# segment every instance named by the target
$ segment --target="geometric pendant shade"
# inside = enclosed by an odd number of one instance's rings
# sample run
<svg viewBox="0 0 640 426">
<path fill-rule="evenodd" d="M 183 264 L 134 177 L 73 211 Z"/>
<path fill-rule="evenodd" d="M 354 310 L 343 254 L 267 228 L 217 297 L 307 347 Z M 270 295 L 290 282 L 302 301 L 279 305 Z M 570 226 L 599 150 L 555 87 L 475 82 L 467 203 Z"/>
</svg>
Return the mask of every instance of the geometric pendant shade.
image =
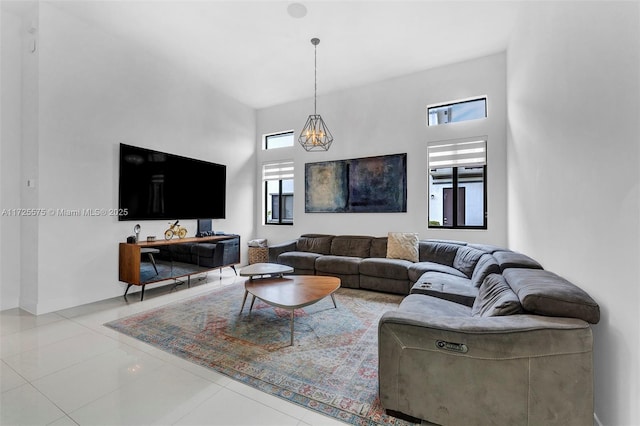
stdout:
<svg viewBox="0 0 640 426">
<path fill-rule="evenodd" d="M 308 151 L 327 151 L 332 143 L 333 141 L 333 137 L 331 133 L 328 129 L 321 116 L 317 114 L 314 114 L 309 116 L 299 137 L 299 143 Z"/>
</svg>

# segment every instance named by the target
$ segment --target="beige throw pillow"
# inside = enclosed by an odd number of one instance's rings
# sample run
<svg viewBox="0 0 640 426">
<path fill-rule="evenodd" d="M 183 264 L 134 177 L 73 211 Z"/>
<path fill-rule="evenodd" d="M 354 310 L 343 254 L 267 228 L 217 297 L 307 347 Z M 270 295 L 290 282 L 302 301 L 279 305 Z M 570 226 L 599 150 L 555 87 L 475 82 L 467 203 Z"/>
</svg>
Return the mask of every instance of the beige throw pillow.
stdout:
<svg viewBox="0 0 640 426">
<path fill-rule="evenodd" d="M 387 258 L 394 259 L 402 259 L 414 262 L 419 262 L 419 252 L 418 245 L 419 239 L 417 233 L 412 233 L 388 232 L 387 251 Z"/>
</svg>

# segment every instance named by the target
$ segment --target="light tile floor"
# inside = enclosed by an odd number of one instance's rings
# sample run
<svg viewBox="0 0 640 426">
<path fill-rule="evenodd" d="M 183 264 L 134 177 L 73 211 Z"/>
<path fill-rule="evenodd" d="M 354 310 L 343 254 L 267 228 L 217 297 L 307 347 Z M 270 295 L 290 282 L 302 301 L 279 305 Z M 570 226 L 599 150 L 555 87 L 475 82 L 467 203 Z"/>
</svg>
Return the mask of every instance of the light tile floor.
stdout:
<svg viewBox="0 0 640 426">
<path fill-rule="evenodd" d="M 19 309 L 0 311 L 0 425 L 268 425 L 344 425 L 344 423 L 259 391 L 208 369 L 196 365 L 102 326 L 107 322 L 210 291 L 225 285 L 242 285 L 244 278 L 236 277 L 231 269 L 227 268 L 220 273 L 216 271 L 187 288 L 183 285 L 172 291 L 172 284 L 149 286 L 145 291 L 145 300 L 140 302 L 138 293 L 129 294 L 128 300 L 119 297 L 53 313 L 35 316 Z"/>
</svg>

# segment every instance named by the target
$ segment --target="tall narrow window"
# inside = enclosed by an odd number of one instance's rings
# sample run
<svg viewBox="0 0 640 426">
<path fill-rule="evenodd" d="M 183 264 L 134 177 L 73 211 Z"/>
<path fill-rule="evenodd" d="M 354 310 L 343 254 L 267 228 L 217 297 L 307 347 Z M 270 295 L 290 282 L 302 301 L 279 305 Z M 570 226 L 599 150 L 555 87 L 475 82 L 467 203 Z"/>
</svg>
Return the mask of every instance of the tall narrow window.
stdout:
<svg viewBox="0 0 640 426">
<path fill-rule="evenodd" d="M 430 228 L 458 228 L 487 229 L 486 150 L 486 137 L 461 141 L 436 142 L 429 145 L 428 149 L 429 213 L 428 223 Z"/>
<path fill-rule="evenodd" d="M 293 224 L 294 188 L 294 165 L 293 161 L 280 161 L 264 164 L 263 168 L 264 194 L 265 195 L 264 206 L 264 212 L 265 224 Z"/>
</svg>

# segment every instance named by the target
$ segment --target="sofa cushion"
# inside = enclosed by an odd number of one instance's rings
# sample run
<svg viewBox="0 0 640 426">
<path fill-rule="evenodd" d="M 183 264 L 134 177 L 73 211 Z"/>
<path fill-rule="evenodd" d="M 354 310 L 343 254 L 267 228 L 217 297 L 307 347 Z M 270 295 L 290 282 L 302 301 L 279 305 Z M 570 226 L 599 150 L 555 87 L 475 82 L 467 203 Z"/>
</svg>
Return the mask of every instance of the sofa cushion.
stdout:
<svg viewBox="0 0 640 426">
<path fill-rule="evenodd" d="M 315 270 L 315 263 L 317 258 L 321 257 L 321 255 L 316 253 L 305 252 L 295 251 L 290 252 L 286 252 L 279 255 L 277 259 L 279 264 L 287 265 L 295 269 Z"/>
<path fill-rule="evenodd" d="M 334 236 L 330 235 L 318 234 L 306 234 L 298 238 L 297 242 L 296 251 L 303 252 L 307 252 L 323 254 L 331 254 L 331 243 Z"/>
<path fill-rule="evenodd" d="M 456 269 L 462 272 L 470 279 L 480 258 L 484 253 L 483 251 L 465 246 L 463 246 L 458 248 L 452 266 Z"/>
<path fill-rule="evenodd" d="M 471 317 L 471 308 L 467 306 L 442 299 L 431 297 L 425 297 L 424 295 L 416 294 L 411 294 L 402 300 L 398 308 L 399 311 L 426 314 L 432 317 Z"/>
<path fill-rule="evenodd" d="M 483 254 L 479 260 L 475 268 L 471 277 L 472 285 L 475 287 L 479 287 L 483 283 L 485 279 L 489 274 L 494 273 L 498 274 L 502 272 L 497 262 L 493 256 L 489 254 Z"/>
<path fill-rule="evenodd" d="M 376 258 L 367 258 L 361 260 L 359 270 L 360 274 L 363 275 L 401 280 L 408 280 L 408 268 L 413 264 L 410 261 L 398 259 Z"/>
<path fill-rule="evenodd" d="M 413 264 L 409 266 L 408 276 L 411 281 L 415 282 L 419 280 L 423 274 L 431 271 L 444 273 L 463 278 L 467 278 L 463 273 L 452 267 L 438 263 L 432 262 L 419 262 Z"/>
<path fill-rule="evenodd" d="M 415 283 L 410 291 L 411 294 L 422 294 L 462 304 L 471 307 L 478 294 L 478 289 L 472 286 L 470 279 L 439 272 L 427 272 Z"/>
<path fill-rule="evenodd" d="M 371 240 L 370 257 L 382 258 L 386 258 L 387 252 L 387 237 L 376 237 Z"/>
<path fill-rule="evenodd" d="M 360 288 L 370 290 L 389 293 L 405 295 L 409 294 L 410 285 L 409 280 L 405 279 L 403 280 L 391 278 L 363 275 L 359 275 L 360 280 L 359 284 Z"/>
<path fill-rule="evenodd" d="M 503 272 L 503 277 L 516 294 L 525 310 L 540 315 L 577 318 L 595 324 L 599 322 L 600 313 L 598 304 L 584 291 L 567 280 L 549 271 L 537 269 L 516 269 L 512 268 Z"/>
<path fill-rule="evenodd" d="M 449 266 L 453 266 L 453 264 L 458 248 L 463 247 L 462 245 L 437 242 L 427 241 L 421 241 L 419 245 L 419 259 L 421 262 L 425 261 L 438 263 Z"/>
<path fill-rule="evenodd" d="M 392 259 L 404 259 L 413 262 L 417 262 L 419 258 L 418 247 L 419 238 L 417 233 L 412 233 L 388 232 L 387 251 L 387 258 Z"/>
<path fill-rule="evenodd" d="M 502 271 L 503 271 L 509 268 L 518 268 L 539 269 L 543 269 L 541 265 L 536 261 L 530 257 L 521 253 L 510 251 L 495 251 L 493 255 L 500 267 Z"/>
<path fill-rule="evenodd" d="M 363 258 L 358 257 L 344 256 L 325 255 L 317 258 L 315 262 L 315 268 L 318 273 L 350 274 L 359 274 L 359 265 Z"/>
<path fill-rule="evenodd" d="M 331 242 L 331 254 L 338 256 L 349 256 L 365 258 L 370 256 L 371 237 L 363 236 L 335 236 Z"/>
<path fill-rule="evenodd" d="M 484 317 L 513 315 L 524 312 L 518 297 L 500 274 L 493 273 L 487 276 L 479 289 L 478 295 L 472 307 L 472 316 Z"/>
</svg>

